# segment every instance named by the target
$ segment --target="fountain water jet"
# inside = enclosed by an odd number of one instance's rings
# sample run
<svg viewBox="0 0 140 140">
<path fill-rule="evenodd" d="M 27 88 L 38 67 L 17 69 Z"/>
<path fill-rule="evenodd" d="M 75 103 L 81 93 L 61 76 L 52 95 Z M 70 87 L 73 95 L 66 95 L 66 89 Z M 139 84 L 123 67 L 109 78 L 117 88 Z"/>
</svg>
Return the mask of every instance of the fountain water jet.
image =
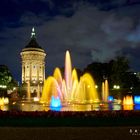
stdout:
<svg viewBox="0 0 140 140">
<path fill-rule="evenodd" d="M 0 96 L 0 106 L 4 105 L 9 104 L 9 98 L 7 97 L 3 97 L 1 98 Z"/>
<path fill-rule="evenodd" d="M 52 96 L 50 105 L 53 109 L 53 107 L 57 107 L 61 108 L 61 102 L 58 96 L 56 97 Z"/>
<path fill-rule="evenodd" d="M 78 78 L 77 73 L 75 69 L 72 70 L 71 58 L 70 55 L 69 51 L 66 51 L 65 62 L 64 79 L 62 76 L 60 69 L 58 68 L 55 69 L 53 76 L 49 76 L 46 81 L 45 79 L 42 96 L 40 102 L 50 104 L 52 96 L 57 97 L 59 97 L 62 103 L 78 103 L 83 104 L 88 103 L 92 103 L 99 102 L 98 94 L 96 90 L 94 81 L 90 74 L 87 73 L 80 77 L 80 80 L 78 80 Z"/>
<path fill-rule="evenodd" d="M 133 98 L 132 96 L 128 96 L 127 94 L 127 96 L 123 98 L 123 110 L 133 110 L 134 107 Z"/>
<path fill-rule="evenodd" d="M 102 101 L 104 102 L 108 102 L 109 90 L 108 80 L 106 78 L 105 82 L 102 82 Z"/>
<path fill-rule="evenodd" d="M 123 105 L 133 105 L 133 97 L 131 96 L 127 96 L 123 98 Z"/>
</svg>

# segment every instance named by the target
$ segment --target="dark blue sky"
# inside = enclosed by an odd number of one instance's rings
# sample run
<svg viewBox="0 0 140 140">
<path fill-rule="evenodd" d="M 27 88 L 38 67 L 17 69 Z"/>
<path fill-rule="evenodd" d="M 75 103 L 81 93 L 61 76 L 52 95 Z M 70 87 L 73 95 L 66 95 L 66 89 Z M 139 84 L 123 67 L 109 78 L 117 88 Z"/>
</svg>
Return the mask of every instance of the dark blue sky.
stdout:
<svg viewBox="0 0 140 140">
<path fill-rule="evenodd" d="M 106 62 L 115 57 L 119 55 L 123 55 L 127 56 L 131 64 L 131 68 L 136 71 L 140 71 L 140 54 L 140 8 L 140 0 L 2 0 L 0 6 L 0 64 L 4 64 L 8 66 L 16 80 L 20 80 L 21 74 L 21 66 L 20 53 L 22 49 L 26 46 L 30 39 L 30 35 L 31 29 L 34 26 L 36 30 L 37 38 L 38 43 L 43 47 L 47 54 L 46 61 L 46 75 L 52 74 L 53 70 L 56 66 L 62 67 L 64 64 L 64 56 L 66 50 L 70 50 L 72 58 L 73 66 L 74 67 L 82 69 L 90 63 L 94 61 Z"/>
</svg>

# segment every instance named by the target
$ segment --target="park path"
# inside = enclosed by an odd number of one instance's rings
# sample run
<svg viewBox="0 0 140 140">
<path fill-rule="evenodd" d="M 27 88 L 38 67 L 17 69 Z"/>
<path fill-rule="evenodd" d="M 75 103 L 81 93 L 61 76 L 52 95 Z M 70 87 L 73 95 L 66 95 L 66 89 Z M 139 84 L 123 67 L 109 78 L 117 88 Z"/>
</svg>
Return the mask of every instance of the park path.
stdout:
<svg viewBox="0 0 140 140">
<path fill-rule="evenodd" d="M 136 139 L 140 140 L 140 127 L 134 127 L 130 126 L 132 127 L 27 127 L 29 128 L 23 127 L 0 127 L 0 139 L 5 140 L 64 140 L 62 139 L 71 140 L 127 140 L 131 139 L 134 140 Z"/>
</svg>

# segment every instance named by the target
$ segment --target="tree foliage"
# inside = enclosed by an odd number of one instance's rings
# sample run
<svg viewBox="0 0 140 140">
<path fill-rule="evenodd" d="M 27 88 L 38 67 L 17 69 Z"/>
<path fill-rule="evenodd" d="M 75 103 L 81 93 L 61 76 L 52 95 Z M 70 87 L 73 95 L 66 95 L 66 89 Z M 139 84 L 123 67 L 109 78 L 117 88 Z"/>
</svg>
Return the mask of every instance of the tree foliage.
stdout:
<svg viewBox="0 0 140 140">
<path fill-rule="evenodd" d="M 17 86 L 17 82 L 13 79 L 12 75 L 7 66 L 3 65 L 0 65 L 0 85 L 6 85 L 8 89 L 11 89 L 15 86 Z"/>
<path fill-rule="evenodd" d="M 102 82 L 104 79 L 108 79 L 110 87 L 113 87 L 113 85 L 120 85 L 121 88 L 126 88 L 135 87 L 139 85 L 139 80 L 136 75 L 133 74 L 135 73 L 130 71 L 129 62 L 127 58 L 125 57 L 118 57 L 113 60 L 112 60 L 107 63 L 93 62 L 95 63 L 90 64 L 84 69 L 84 73 L 87 72 L 88 72 L 93 76 L 96 83 L 100 86 L 101 86 Z"/>
<path fill-rule="evenodd" d="M 111 69 L 110 74 L 110 78 L 109 76 L 112 85 L 116 85 L 114 84 L 121 85 L 123 87 L 125 83 L 123 81 L 125 80 L 123 79 L 124 77 L 127 78 L 126 75 L 130 74 L 128 73 L 129 71 L 129 61 L 124 57 L 117 57 L 116 59 L 109 62 L 110 68 Z"/>
</svg>

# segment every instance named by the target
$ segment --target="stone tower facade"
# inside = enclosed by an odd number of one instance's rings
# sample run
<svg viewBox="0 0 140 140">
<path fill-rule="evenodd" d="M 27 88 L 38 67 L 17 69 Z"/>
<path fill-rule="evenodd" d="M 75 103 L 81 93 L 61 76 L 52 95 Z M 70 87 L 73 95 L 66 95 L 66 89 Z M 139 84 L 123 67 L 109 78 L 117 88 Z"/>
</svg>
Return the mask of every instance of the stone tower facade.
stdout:
<svg viewBox="0 0 140 140">
<path fill-rule="evenodd" d="M 36 40 L 35 32 L 34 28 L 32 28 L 31 39 L 27 46 L 26 45 L 24 49 L 23 47 L 21 54 L 20 52 L 22 64 L 22 83 L 27 92 L 27 94 L 26 98 L 31 99 L 29 98 L 36 97 L 40 98 L 40 96 L 42 92 L 43 85 L 45 78 L 45 60 L 46 54 L 44 50 L 40 47 Z"/>
</svg>

